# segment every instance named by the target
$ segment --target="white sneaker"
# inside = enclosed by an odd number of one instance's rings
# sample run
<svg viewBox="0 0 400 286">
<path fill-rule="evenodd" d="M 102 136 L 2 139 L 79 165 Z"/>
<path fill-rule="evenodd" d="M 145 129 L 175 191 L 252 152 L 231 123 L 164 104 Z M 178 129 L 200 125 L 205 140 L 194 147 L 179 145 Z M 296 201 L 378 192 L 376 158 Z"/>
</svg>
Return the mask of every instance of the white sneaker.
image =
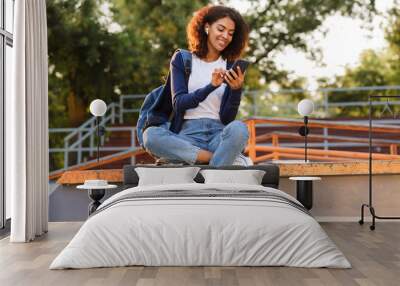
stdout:
<svg viewBox="0 0 400 286">
<path fill-rule="evenodd" d="M 233 165 L 246 166 L 250 166 L 254 165 L 253 161 L 248 157 L 244 156 L 243 154 L 239 154 L 235 159 L 233 163 L 231 164 Z"/>
</svg>

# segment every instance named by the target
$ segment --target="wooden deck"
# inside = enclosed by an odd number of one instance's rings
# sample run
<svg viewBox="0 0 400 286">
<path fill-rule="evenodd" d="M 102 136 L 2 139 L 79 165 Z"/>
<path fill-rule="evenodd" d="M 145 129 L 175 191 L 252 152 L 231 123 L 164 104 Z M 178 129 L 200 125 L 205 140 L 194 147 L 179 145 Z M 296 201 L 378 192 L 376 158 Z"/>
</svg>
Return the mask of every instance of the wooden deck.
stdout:
<svg viewBox="0 0 400 286">
<path fill-rule="evenodd" d="M 82 223 L 50 223 L 48 234 L 31 243 L 25 244 L 10 244 L 7 238 L 0 241 L 0 285 L 4 286 L 31 285 L 66 285 L 70 286 L 79 285 L 135 285 L 139 286 L 162 285 L 174 286 L 185 285 L 241 285 L 245 286 L 278 285 L 371 285 L 399 285 L 398 281 L 400 270 L 400 223 L 392 222 L 378 222 L 376 232 L 371 232 L 368 228 L 368 224 L 361 226 L 355 223 L 327 223 L 321 224 L 331 238 L 343 252 L 352 264 L 353 268 L 348 270 L 338 269 L 314 269 L 279 267 L 131 267 L 109 268 L 78 270 L 48 270 L 49 264 L 79 229 Z"/>
<path fill-rule="evenodd" d="M 364 175 L 368 174 L 368 161 L 353 161 L 351 162 L 319 162 L 303 164 L 305 163 L 279 163 L 280 173 L 280 177 L 301 176 L 332 176 L 355 175 Z M 120 183 L 123 181 L 123 174 L 122 169 L 109 169 L 105 170 L 77 170 L 65 171 L 57 181 L 58 184 L 80 184 L 89 179 L 101 179 L 109 181 L 107 182 Z M 373 175 L 392 174 L 400 174 L 400 160 L 379 160 L 373 162 Z"/>
</svg>

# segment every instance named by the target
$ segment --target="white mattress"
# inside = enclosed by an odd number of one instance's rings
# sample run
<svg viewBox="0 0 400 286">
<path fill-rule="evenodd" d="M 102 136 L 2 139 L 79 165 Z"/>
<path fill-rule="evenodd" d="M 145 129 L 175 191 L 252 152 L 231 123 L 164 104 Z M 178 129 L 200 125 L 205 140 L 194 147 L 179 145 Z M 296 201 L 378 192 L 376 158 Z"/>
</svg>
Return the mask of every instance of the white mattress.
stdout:
<svg viewBox="0 0 400 286">
<path fill-rule="evenodd" d="M 180 184 L 173 185 L 130 188 L 115 195 L 104 202 L 98 210 L 104 209 L 88 219 L 72 240 L 51 264 L 50 269 L 104 267 L 136 265 L 156 266 L 268 266 L 318 267 L 349 268 L 350 264 L 313 217 L 288 204 L 272 200 L 265 200 L 256 198 L 214 197 L 151 198 L 147 199 L 114 201 L 127 195 L 138 192 L 176 190 L 196 190 L 205 192 L 210 189 L 222 191 L 227 190 L 261 190 L 283 196 L 298 203 L 294 198 L 278 190 L 261 186 L 230 184 Z"/>
</svg>

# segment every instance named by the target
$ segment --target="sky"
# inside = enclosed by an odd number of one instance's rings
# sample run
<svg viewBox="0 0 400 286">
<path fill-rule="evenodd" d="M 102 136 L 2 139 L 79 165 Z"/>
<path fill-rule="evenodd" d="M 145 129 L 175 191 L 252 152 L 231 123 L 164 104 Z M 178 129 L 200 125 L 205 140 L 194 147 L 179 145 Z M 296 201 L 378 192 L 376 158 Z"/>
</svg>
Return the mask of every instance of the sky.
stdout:
<svg viewBox="0 0 400 286">
<path fill-rule="evenodd" d="M 387 44 L 384 38 L 384 34 L 385 20 L 383 16 L 376 16 L 371 24 L 373 29 L 370 31 L 362 27 L 362 21 L 348 17 L 344 17 L 339 15 L 334 15 L 327 18 L 321 28 L 329 30 L 324 38 L 318 31 L 310 36 L 310 42 L 312 38 L 316 45 L 322 48 L 323 56 L 322 61 L 324 65 L 320 66 L 308 59 L 304 53 L 288 48 L 282 53 L 278 55 L 275 59 L 278 66 L 294 72 L 294 76 L 303 76 L 307 78 L 309 84 L 308 89 L 317 89 L 317 78 L 322 77 L 326 77 L 333 78 L 334 76 L 343 74 L 346 66 L 354 66 L 358 63 L 360 54 L 366 49 L 372 49 L 376 50 L 383 49 Z M 385 12 L 393 5 L 393 0 L 377 0 L 376 3 L 378 11 Z M 245 1 L 233 0 L 231 5 L 240 11 L 245 11 L 247 6 Z"/>
</svg>

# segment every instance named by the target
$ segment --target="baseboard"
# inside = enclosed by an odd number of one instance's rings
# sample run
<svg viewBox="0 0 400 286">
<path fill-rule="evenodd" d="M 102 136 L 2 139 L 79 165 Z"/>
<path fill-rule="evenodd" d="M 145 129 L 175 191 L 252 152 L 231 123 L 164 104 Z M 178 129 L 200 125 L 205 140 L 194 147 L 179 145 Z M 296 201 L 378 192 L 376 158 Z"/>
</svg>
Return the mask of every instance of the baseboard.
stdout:
<svg viewBox="0 0 400 286">
<path fill-rule="evenodd" d="M 357 222 L 361 219 L 360 218 L 359 216 L 355 217 L 334 216 L 333 216 L 314 216 L 315 219 L 319 222 Z M 400 222 L 400 220 L 381 220 L 377 219 L 375 220 L 380 222 L 378 223 L 385 222 Z M 372 218 L 371 216 L 368 216 L 364 217 L 364 222 L 372 222 Z"/>
</svg>

